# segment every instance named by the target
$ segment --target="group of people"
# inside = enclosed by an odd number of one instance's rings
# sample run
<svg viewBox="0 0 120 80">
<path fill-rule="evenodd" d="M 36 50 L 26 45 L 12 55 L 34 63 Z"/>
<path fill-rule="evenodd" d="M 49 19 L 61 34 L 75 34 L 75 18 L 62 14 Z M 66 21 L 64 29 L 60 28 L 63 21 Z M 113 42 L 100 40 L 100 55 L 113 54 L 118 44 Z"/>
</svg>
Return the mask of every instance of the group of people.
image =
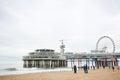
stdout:
<svg viewBox="0 0 120 80">
<path fill-rule="evenodd" d="M 89 66 L 85 65 L 84 64 L 83 69 L 85 73 L 88 73 L 88 67 Z M 76 72 L 77 74 L 77 66 L 75 64 L 73 68 L 75 74 Z"/>
<path fill-rule="evenodd" d="M 88 69 L 89 69 L 87 65 L 86 64 L 82 67 L 78 67 L 78 69 L 81 68 L 83 69 L 85 73 L 88 73 Z M 75 64 L 73 68 L 75 74 L 76 72 L 77 74 L 77 66 Z M 114 72 L 114 66 L 111 67 Z M 95 66 L 93 66 L 93 70 L 95 70 Z M 105 69 L 105 66 L 102 67 Z M 98 66 L 97 68 L 99 69 Z M 119 71 L 119 66 L 118 69 Z M 110 68 L 110 67 L 109 66 L 109 68 Z"/>
</svg>

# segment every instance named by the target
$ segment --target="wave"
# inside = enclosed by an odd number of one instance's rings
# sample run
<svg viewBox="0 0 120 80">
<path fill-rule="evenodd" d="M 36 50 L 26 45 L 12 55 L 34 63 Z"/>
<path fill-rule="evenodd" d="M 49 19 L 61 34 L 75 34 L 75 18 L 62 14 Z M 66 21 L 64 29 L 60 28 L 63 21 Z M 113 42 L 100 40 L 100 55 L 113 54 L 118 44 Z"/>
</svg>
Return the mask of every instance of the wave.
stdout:
<svg viewBox="0 0 120 80">
<path fill-rule="evenodd" d="M 18 69 L 14 68 L 7 68 L 4 70 L 12 71 L 16 71 Z"/>
<path fill-rule="evenodd" d="M 70 70 L 73 70 L 70 68 L 41 69 L 41 68 L 22 68 L 22 69 L 17 69 L 15 68 L 15 71 L 14 68 L 2 69 L 0 70 L 0 76 L 2 76 L 2 75 L 15 75 L 15 74 L 26 74 L 26 73 L 41 73 L 41 72 L 70 71 Z M 12 71 L 11 69 L 13 69 Z M 9 70 L 10 69 L 10 70 Z"/>
</svg>

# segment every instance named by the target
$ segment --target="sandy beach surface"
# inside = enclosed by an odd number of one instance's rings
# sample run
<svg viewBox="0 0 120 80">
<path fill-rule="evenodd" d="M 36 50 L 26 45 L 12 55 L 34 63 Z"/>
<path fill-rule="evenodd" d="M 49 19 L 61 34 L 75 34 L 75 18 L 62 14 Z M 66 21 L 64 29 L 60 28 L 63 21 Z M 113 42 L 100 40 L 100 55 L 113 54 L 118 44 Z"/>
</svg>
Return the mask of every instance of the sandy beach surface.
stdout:
<svg viewBox="0 0 120 80">
<path fill-rule="evenodd" d="M 75 73 L 71 70 L 72 71 L 65 71 L 49 72 L 35 73 L 23 74 L 10 75 L 4 76 L 0 76 L 0 80 L 120 80 L 120 70 L 116 70 L 118 69 L 116 67 L 113 73 L 112 69 L 106 68 L 105 69 L 101 68 L 99 69 L 93 70 L 89 70 L 89 71 L 88 73 L 84 73 L 84 71 L 82 70 L 78 70 L 76 74 L 73 74 Z"/>
</svg>

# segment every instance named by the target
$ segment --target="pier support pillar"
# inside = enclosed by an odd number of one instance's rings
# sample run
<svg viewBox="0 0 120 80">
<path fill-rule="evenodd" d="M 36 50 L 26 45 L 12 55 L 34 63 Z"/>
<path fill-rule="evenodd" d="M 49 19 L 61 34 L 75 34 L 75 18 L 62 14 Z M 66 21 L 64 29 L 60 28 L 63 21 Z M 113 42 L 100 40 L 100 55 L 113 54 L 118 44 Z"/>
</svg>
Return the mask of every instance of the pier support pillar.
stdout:
<svg viewBox="0 0 120 80">
<path fill-rule="evenodd" d="M 49 66 L 51 69 L 51 61 L 50 59 Z"/>
<path fill-rule="evenodd" d="M 45 68 L 45 62 L 46 61 L 42 60 L 42 68 Z"/>
<path fill-rule="evenodd" d="M 36 67 L 34 65 L 34 59 L 32 62 L 32 67 Z"/>
</svg>

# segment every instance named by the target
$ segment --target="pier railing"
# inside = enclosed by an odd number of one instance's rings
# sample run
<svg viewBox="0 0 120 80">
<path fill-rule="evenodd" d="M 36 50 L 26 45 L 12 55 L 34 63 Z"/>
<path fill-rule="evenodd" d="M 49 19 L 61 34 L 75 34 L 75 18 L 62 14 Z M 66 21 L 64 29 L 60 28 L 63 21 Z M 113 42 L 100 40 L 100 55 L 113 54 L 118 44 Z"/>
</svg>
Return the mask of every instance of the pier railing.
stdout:
<svg viewBox="0 0 120 80">
<path fill-rule="evenodd" d="M 114 53 L 116 54 L 109 53 L 107 54 L 77 54 L 69 55 L 65 55 L 67 59 L 71 59 L 75 58 L 73 59 L 84 58 L 82 59 L 87 58 L 112 58 L 117 57 L 115 58 L 120 58 L 120 53 Z"/>
</svg>

